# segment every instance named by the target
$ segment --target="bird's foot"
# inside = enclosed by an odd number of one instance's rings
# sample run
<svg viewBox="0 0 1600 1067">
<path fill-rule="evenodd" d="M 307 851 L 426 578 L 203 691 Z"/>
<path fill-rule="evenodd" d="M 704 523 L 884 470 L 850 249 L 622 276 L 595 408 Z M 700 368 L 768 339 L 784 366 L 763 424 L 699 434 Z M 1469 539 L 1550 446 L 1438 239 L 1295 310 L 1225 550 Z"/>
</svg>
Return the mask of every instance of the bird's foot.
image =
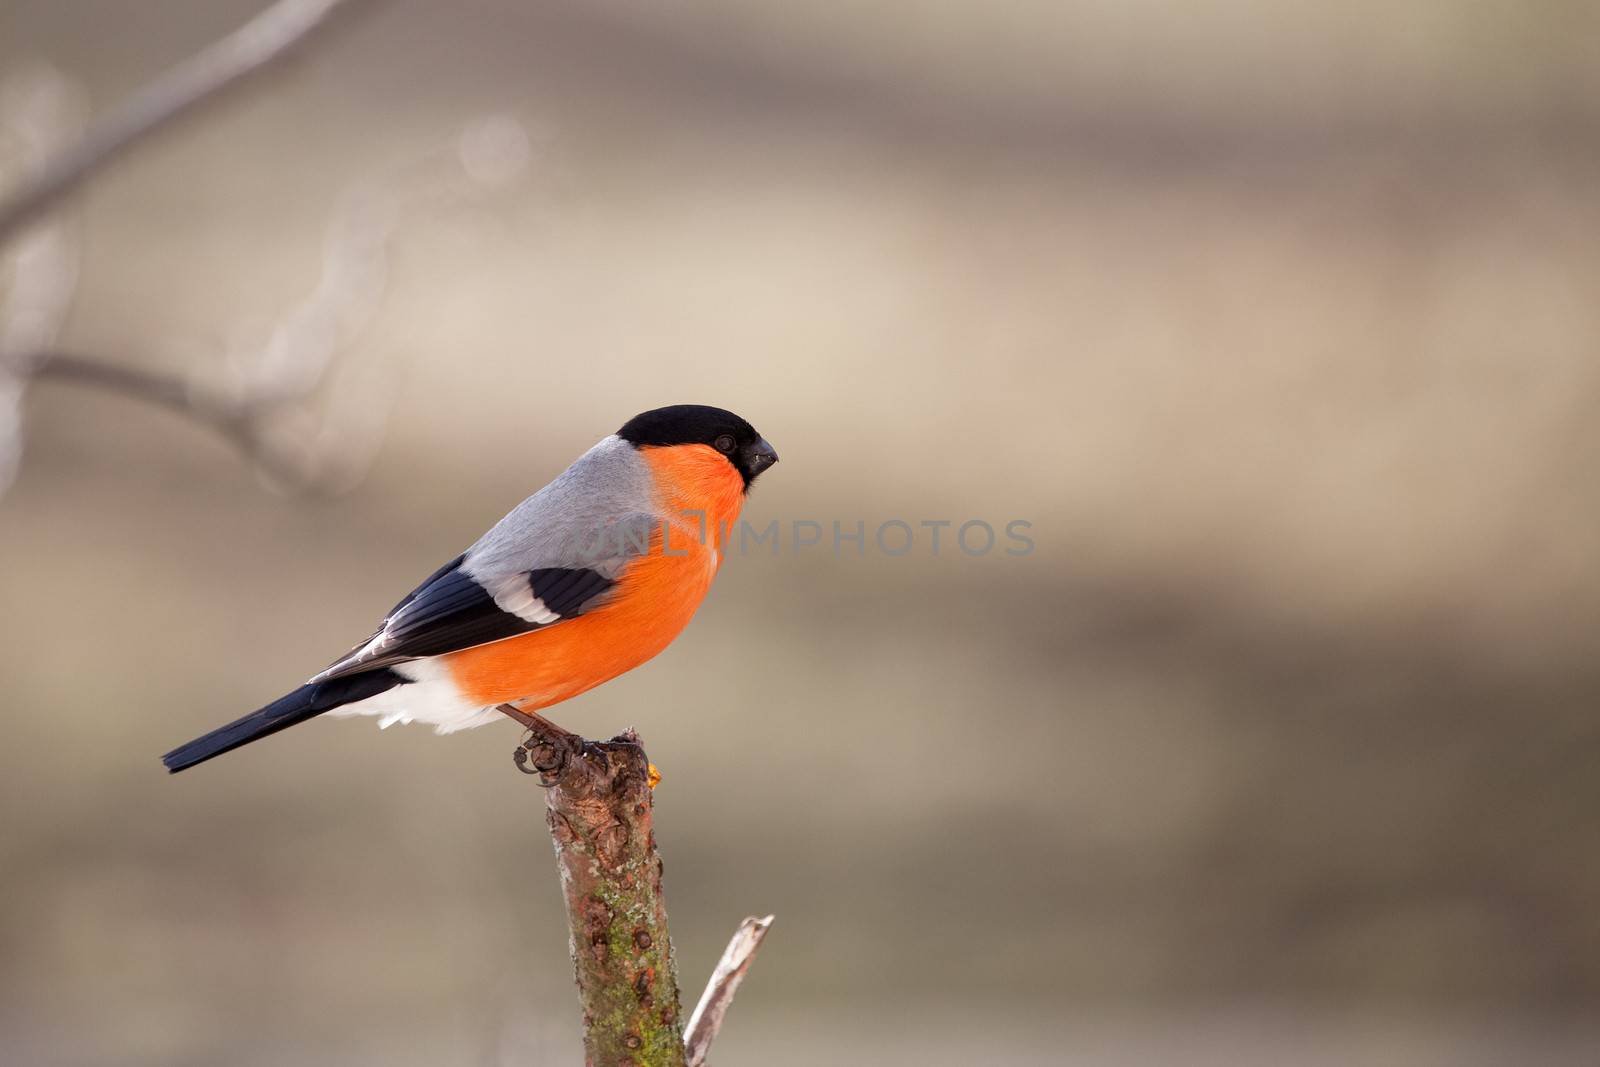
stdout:
<svg viewBox="0 0 1600 1067">
<path fill-rule="evenodd" d="M 501 704 L 498 709 L 527 728 L 527 734 L 513 753 L 514 765 L 525 774 L 538 775 L 542 786 L 547 787 L 554 785 L 574 757 L 582 754 L 588 742 L 578 735 L 564 729 L 534 712 L 521 710 L 509 704 Z"/>
<path fill-rule="evenodd" d="M 547 788 L 554 785 L 573 758 L 581 754 L 584 742 L 575 735 L 542 736 L 530 730 L 527 736 L 513 752 L 513 761 L 520 772 L 541 777 L 540 785 Z"/>
</svg>

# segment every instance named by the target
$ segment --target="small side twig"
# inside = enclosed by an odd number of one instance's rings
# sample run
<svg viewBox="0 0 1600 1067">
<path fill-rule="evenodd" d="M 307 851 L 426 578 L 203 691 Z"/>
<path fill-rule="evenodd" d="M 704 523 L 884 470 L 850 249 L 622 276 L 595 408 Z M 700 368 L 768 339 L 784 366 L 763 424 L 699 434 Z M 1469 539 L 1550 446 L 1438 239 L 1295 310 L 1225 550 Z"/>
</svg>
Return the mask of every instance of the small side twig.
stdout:
<svg viewBox="0 0 1600 1067">
<path fill-rule="evenodd" d="M 725 1015 L 742 981 L 774 920 L 773 914 L 762 918 L 748 917 L 741 923 L 718 962 L 703 994 L 689 1021 L 685 1041 L 687 1067 L 703 1067 L 711 1045 L 720 1031 Z"/>
<path fill-rule="evenodd" d="M 500 710 L 527 728 L 530 736 L 514 754 L 519 769 L 538 776 L 546 789 L 546 819 L 555 847 L 569 922 L 571 952 L 583 1015 L 586 1062 L 594 1067 L 701 1067 L 735 992 L 773 918 L 745 919 L 718 966 L 684 1037 L 676 969 L 661 882 L 662 866 L 653 831 L 652 769 L 632 729 L 607 742 L 589 742 L 534 713 L 501 704 Z"/>
<path fill-rule="evenodd" d="M 56 204 L 114 157 L 218 95 L 223 89 L 271 65 L 325 23 L 336 11 L 355 0 L 279 0 L 243 26 L 175 66 L 125 100 L 116 110 L 91 126 L 80 141 L 53 158 L 0 203 L 0 244 L 6 241 L 30 221 Z"/>
</svg>

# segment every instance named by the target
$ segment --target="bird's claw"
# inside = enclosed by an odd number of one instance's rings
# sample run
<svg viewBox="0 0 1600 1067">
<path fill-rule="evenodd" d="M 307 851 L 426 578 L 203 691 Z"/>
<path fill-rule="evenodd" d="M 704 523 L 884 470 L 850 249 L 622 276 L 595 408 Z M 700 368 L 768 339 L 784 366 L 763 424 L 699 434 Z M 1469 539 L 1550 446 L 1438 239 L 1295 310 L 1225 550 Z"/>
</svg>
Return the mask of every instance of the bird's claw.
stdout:
<svg viewBox="0 0 1600 1067">
<path fill-rule="evenodd" d="M 539 776 L 541 787 L 548 788 L 556 784 L 556 780 L 567 765 L 571 755 L 570 746 L 559 743 L 553 743 L 537 737 L 529 730 L 529 734 L 513 752 L 513 761 L 518 770 L 525 774 Z M 548 750 L 551 755 L 546 761 L 541 762 L 535 754 L 541 749 Z"/>
<path fill-rule="evenodd" d="M 529 750 L 520 744 L 513 752 L 513 761 L 518 770 L 525 774 L 533 775 L 543 773 L 536 768 L 529 765 Z"/>
</svg>

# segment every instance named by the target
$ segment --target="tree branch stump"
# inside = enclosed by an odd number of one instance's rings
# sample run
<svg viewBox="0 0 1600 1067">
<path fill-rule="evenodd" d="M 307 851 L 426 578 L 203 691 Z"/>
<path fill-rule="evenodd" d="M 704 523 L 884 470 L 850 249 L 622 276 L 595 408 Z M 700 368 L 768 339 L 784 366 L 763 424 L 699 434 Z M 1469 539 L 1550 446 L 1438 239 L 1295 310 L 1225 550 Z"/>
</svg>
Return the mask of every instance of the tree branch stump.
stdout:
<svg viewBox="0 0 1600 1067">
<path fill-rule="evenodd" d="M 659 779 L 633 729 L 605 742 L 590 742 L 535 713 L 502 704 L 499 710 L 529 729 L 529 736 L 514 753 L 515 765 L 526 774 L 537 774 L 546 791 L 546 820 L 555 848 L 569 924 L 569 945 L 582 1007 L 586 1067 L 702 1067 L 737 990 L 774 918 L 745 918 L 719 961 L 685 1034 L 676 969 L 662 888 L 662 866 L 653 831 L 653 787 Z"/>
<path fill-rule="evenodd" d="M 583 1016 L 586 1063 L 591 1067 L 684 1067 L 686 1060 L 678 983 L 662 889 L 662 865 L 653 835 L 652 769 L 632 729 L 606 742 L 589 742 L 536 715 L 502 707 L 533 734 L 516 752 L 519 769 L 539 774 L 545 787 L 546 817 L 557 856 L 570 931 L 570 946 Z"/>
</svg>

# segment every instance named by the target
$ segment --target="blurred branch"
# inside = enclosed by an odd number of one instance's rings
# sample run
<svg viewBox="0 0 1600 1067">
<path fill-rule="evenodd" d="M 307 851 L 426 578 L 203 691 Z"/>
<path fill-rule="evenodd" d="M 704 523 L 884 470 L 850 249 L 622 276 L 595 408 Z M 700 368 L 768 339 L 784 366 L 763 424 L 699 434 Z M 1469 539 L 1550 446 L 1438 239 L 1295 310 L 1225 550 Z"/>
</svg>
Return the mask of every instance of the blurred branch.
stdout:
<svg viewBox="0 0 1600 1067">
<path fill-rule="evenodd" d="M 166 408 L 196 420 L 217 431 L 272 475 L 293 484 L 306 476 L 291 460 L 273 449 L 260 429 L 260 421 L 277 407 L 298 399 L 287 395 L 276 397 L 266 395 L 237 399 L 198 390 L 179 377 L 102 362 L 87 357 L 51 351 L 36 358 L 40 361 L 27 372 L 34 379 L 99 387 Z"/>
<path fill-rule="evenodd" d="M 303 397 L 320 382 L 333 353 L 330 344 L 307 359 L 314 346 L 300 345 L 300 370 L 292 390 L 280 388 L 290 380 L 281 365 L 271 390 L 256 388 L 233 398 L 206 395 L 178 380 L 76 356 L 63 356 L 61 365 L 51 367 L 53 351 L 76 285 L 76 256 L 63 221 L 48 219 L 49 209 L 129 148 L 248 76 L 266 68 L 355 0 L 279 0 L 240 28 L 168 70 L 82 133 L 71 123 L 72 137 L 60 135 L 65 80 L 51 72 L 9 95 L 21 103 L 0 100 L 0 132 L 21 143 L 18 187 L 0 201 L 0 247 L 19 235 L 5 307 L 0 307 L 0 492 L 12 482 L 22 451 L 22 401 L 31 380 L 49 378 L 110 388 L 194 416 L 225 434 L 274 476 L 291 483 L 309 484 L 311 473 L 291 449 L 271 444 L 267 417 Z"/>
<path fill-rule="evenodd" d="M 526 727 L 531 735 L 514 753 L 519 770 L 538 775 L 546 791 L 546 819 L 556 851 L 569 923 L 570 945 L 583 1016 L 586 1062 L 594 1067 L 633 1064 L 655 1067 L 700 1067 L 734 993 L 773 917 L 745 920 L 721 960 L 684 1039 L 677 977 L 661 881 L 662 866 L 653 831 L 653 787 L 657 777 L 632 729 L 604 743 L 589 742 L 536 714 L 502 704 L 500 710 Z"/>
<path fill-rule="evenodd" d="M 329 20 L 337 10 L 357 0 L 279 0 L 243 26 L 175 66 L 133 94 L 109 115 L 94 124 L 77 143 L 47 160 L 34 175 L 0 203 L 0 244 L 8 240 L 21 228 L 66 196 L 102 167 L 140 141 L 193 110 L 233 84 L 269 66 Z"/>
<path fill-rule="evenodd" d="M 332 418 L 315 419 L 309 403 L 329 378 L 339 356 L 375 316 L 387 280 L 389 247 L 403 204 L 403 194 L 379 187 L 352 195 L 330 233 L 320 281 L 313 292 L 279 316 L 263 340 L 232 353 L 226 382 L 207 386 L 181 375 L 122 365 L 94 355 L 59 351 L 50 347 L 10 355 L 9 372 L 19 380 L 54 381 L 106 389 L 190 417 L 223 435 L 275 482 L 289 489 L 333 491 L 364 470 L 382 430 L 382 405 L 370 386 L 361 389 L 367 420 L 346 419 L 340 425 L 341 440 L 327 441 Z"/>
<path fill-rule="evenodd" d="M 72 225 L 59 217 L 30 228 L 8 248 L 0 247 L 0 265 L 5 284 L 0 289 L 0 493 L 14 478 L 22 451 L 22 409 L 29 376 L 22 368 L 31 362 L 29 354 L 57 343 L 78 284 L 78 244 Z M 27 172 L 80 134 L 83 109 L 81 90 L 53 68 L 43 66 L 8 77 L 0 89 L 0 175 L 13 171 Z"/>
<path fill-rule="evenodd" d="M 263 333 L 232 346 L 223 380 L 205 385 L 184 375 L 123 365 L 93 354 L 62 351 L 54 346 L 54 334 L 27 333 L 38 347 L 0 347 L 0 386 L 12 382 L 17 400 L 29 381 L 54 381 L 106 389 L 190 417 L 223 435 L 277 484 L 298 491 L 337 492 L 355 483 L 375 456 L 386 422 L 388 387 L 374 364 L 362 367 L 340 359 L 377 315 L 388 281 L 392 244 L 402 221 L 421 206 L 431 209 L 505 185 L 525 173 L 532 153 L 525 128 L 511 117 L 490 114 L 467 123 L 447 151 L 432 150 L 420 160 L 385 173 L 349 193 L 327 239 L 321 275 L 313 291 L 280 314 Z M 0 459 L 20 452 L 20 433 L 0 438 Z M 322 411 L 314 411 L 313 398 L 320 394 Z"/>
</svg>

